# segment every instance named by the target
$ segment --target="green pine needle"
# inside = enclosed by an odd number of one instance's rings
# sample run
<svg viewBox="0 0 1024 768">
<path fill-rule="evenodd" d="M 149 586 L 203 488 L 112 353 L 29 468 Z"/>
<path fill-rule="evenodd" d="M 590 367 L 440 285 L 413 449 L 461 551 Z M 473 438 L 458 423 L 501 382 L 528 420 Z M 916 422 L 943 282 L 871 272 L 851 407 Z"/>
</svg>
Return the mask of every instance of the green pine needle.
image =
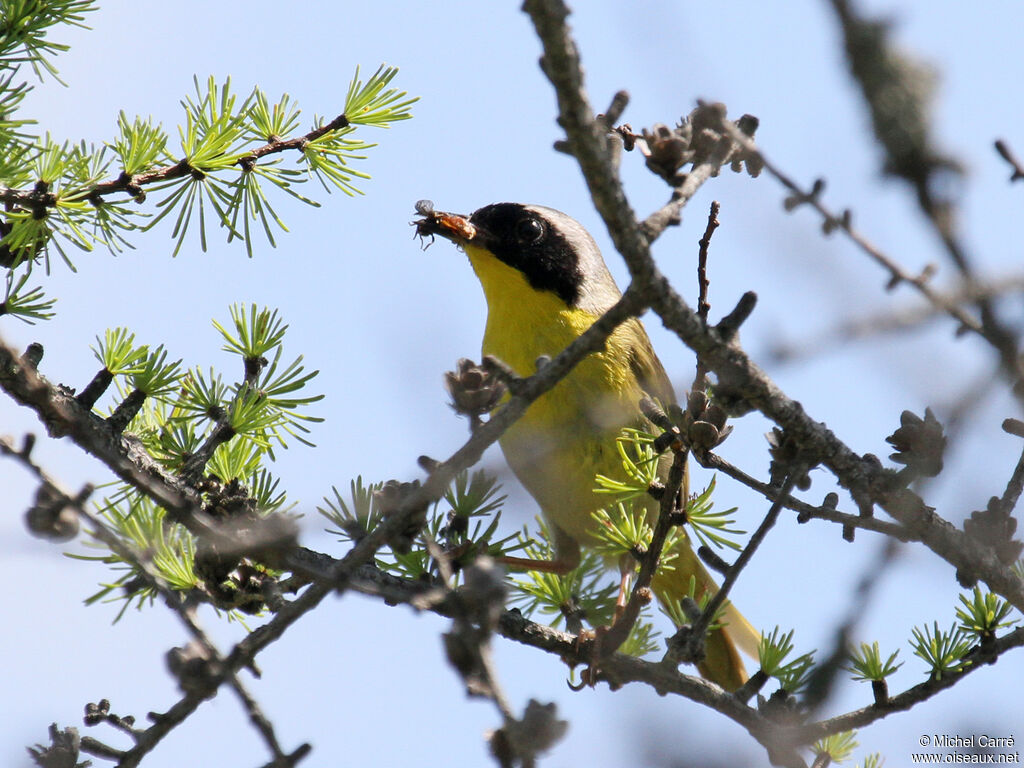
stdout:
<svg viewBox="0 0 1024 768">
<path fill-rule="evenodd" d="M 251 106 L 248 115 L 250 138 L 261 143 L 286 140 L 299 126 L 301 110 L 292 101 L 290 96 L 286 93 L 282 95 L 279 101 L 271 105 L 265 93 L 260 88 L 255 88 L 250 100 Z"/>
<path fill-rule="evenodd" d="M 107 329 L 102 340 L 97 336 L 97 347 L 91 347 L 96 358 L 108 372 L 114 375 L 133 375 L 139 373 L 143 370 L 149 351 L 147 346 L 135 346 L 135 334 L 130 332 L 125 328 Z"/>
<path fill-rule="evenodd" d="M 233 329 L 233 333 L 216 321 L 212 321 L 214 326 L 221 334 L 227 343 L 221 348 L 239 355 L 246 359 L 256 360 L 266 355 L 270 350 L 281 343 L 288 327 L 278 315 L 277 309 L 259 308 L 254 304 L 247 307 L 245 303 L 231 305 L 230 312 Z"/>
<path fill-rule="evenodd" d="M 894 664 L 899 651 L 894 651 L 883 663 L 878 641 L 870 645 L 863 643 L 856 649 L 851 649 L 849 656 L 850 666 L 846 668 L 854 674 L 854 680 L 861 681 L 880 681 L 894 673 L 904 663 Z"/>
<path fill-rule="evenodd" d="M 793 641 L 794 629 L 783 635 L 777 625 L 770 634 L 762 632 L 759 647 L 759 661 L 761 670 L 769 676 L 778 679 L 783 689 L 792 694 L 799 692 L 808 681 L 813 662 L 814 651 L 802 655 L 787 663 L 786 660 L 795 647 Z"/>
<path fill-rule="evenodd" d="M 33 163 L 38 150 L 36 136 L 20 136 L 8 133 L 3 130 L 4 123 L 0 115 L 0 176 L 8 186 L 13 188 L 26 187 L 34 183 L 33 174 Z M 0 89 L 2 89 L 10 83 L 10 78 L 0 80 Z M 0 106 L 3 106 L 4 96 L 0 90 Z"/>
<path fill-rule="evenodd" d="M 632 428 L 624 428 L 616 439 L 615 444 L 626 480 L 617 479 L 598 474 L 595 479 L 596 484 L 595 493 L 614 495 L 620 502 L 626 502 L 641 496 L 646 498 L 650 487 L 659 480 L 659 458 L 653 450 L 654 437 L 644 431 Z"/>
<path fill-rule="evenodd" d="M 207 375 L 199 367 L 186 372 L 181 381 L 180 398 L 175 402 L 176 412 L 172 417 L 175 421 L 188 421 L 197 419 L 215 421 L 222 417 L 227 399 L 227 386 L 223 383 L 221 375 L 215 372 L 211 366 Z"/>
<path fill-rule="evenodd" d="M 181 360 L 167 362 L 168 353 L 161 345 L 151 351 L 147 350 L 147 356 L 130 375 L 132 386 L 152 398 L 165 399 L 174 391 L 181 375 L 179 371 Z"/>
<path fill-rule="evenodd" d="M 149 565 L 167 588 L 177 591 L 188 591 L 197 587 L 200 581 L 193 568 L 195 553 L 195 540 L 183 527 L 165 523 L 166 512 L 146 497 L 136 492 L 127 492 L 118 499 L 107 498 L 98 510 L 108 526 L 130 551 L 147 552 Z M 124 601 L 121 609 L 114 619 L 115 623 L 121 619 L 129 606 L 133 604 L 140 609 L 147 603 L 153 604 L 159 593 L 149 585 L 138 568 L 115 552 L 110 551 L 102 540 L 91 536 L 87 541 L 87 546 L 107 550 L 107 554 L 95 556 L 67 554 L 74 559 L 103 562 L 122 575 L 114 581 L 105 585 L 85 601 L 88 606 L 98 602 Z"/>
<path fill-rule="evenodd" d="M 179 130 L 182 150 L 191 169 L 207 174 L 220 170 L 231 168 L 244 153 L 241 144 L 249 111 L 250 96 L 242 105 L 237 105 L 237 96 L 231 92 L 231 82 L 229 77 L 219 86 L 212 75 L 207 79 L 205 91 L 201 88 L 198 78 L 194 78 L 195 100 L 190 96 L 181 102 L 186 112 L 186 126 Z"/>
<path fill-rule="evenodd" d="M 594 546 L 596 552 L 611 559 L 616 559 L 632 553 L 644 550 L 650 541 L 653 534 L 653 527 L 647 522 L 648 516 L 646 507 L 642 504 L 628 506 L 622 502 L 617 502 L 609 507 L 596 510 L 590 514 L 599 525 L 595 529 L 596 540 Z"/>
<path fill-rule="evenodd" d="M 688 615 L 683 606 L 683 598 L 676 599 L 659 599 L 661 612 L 668 617 L 676 628 L 680 628 L 686 625 L 692 624 L 692 620 Z M 701 612 L 705 611 L 714 594 L 706 590 L 698 600 L 696 596 L 696 577 L 691 575 L 689 581 L 686 597 L 694 601 Z M 707 633 L 724 628 L 723 616 L 731 601 L 726 600 L 717 610 L 707 628 Z"/>
<path fill-rule="evenodd" d="M 279 478 L 275 478 L 266 468 L 257 471 L 236 475 L 240 478 L 248 477 L 247 487 L 256 504 L 256 508 L 263 514 L 288 512 L 296 507 L 297 502 L 288 505 L 286 492 L 278 490 L 280 482 Z"/>
<path fill-rule="evenodd" d="M 276 427 L 272 431 L 275 441 L 283 447 L 288 447 L 284 432 L 307 446 L 315 445 L 303 436 L 311 431 L 303 422 L 312 423 L 321 423 L 324 418 L 304 413 L 300 410 L 324 398 L 324 394 L 318 394 L 298 397 L 293 394 L 303 388 L 311 380 L 318 375 L 319 371 L 306 372 L 301 364 L 303 357 L 299 356 L 288 366 L 279 372 L 279 363 L 284 350 L 279 347 L 274 357 L 254 386 L 254 391 L 258 396 L 264 408 L 276 417 Z M 242 394 L 242 388 L 249 385 L 243 385 L 236 390 L 236 396 Z"/>
<path fill-rule="evenodd" d="M 160 419 L 153 430 L 139 424 L 149 421 L 147 417 L 150 412 L 145 406 L 133 423 L 133 432 L 142 438 L 149 453 L 166 468 L 177 471 L 183 467 L 184 463 L 200 446 L 202 441 L 196 431 L 192 422 L 184 421 L 171 425 Z M 223 477 L 211 467 L 212 461 L 207 467 L 210 472 L 219 477 Z M 153 439 L 146 439 L 155 437 L 156 445 Z"/>
<path fill-rule="evenodd" d="M 25 285 L 30 276 L 30 271 L 24 272 L 21 276 L 16 278 L 14 272 L 10 270 L 6 277 L 6 288 L 4 300 L 0 304 L 0 316 L 8 315 L 31 325 L 36 321 L 48 319 L 54 316 L 52 309 L 56 303 L 56 299 L 46 299 L 42 289 L 38 287 L 24 291 Z"/>
<path fill-rule="evenodd" d="M 847 731 L 828 736 L 815 742 L 811 749 L 813 754 L 817 757 L 826 756 L 831 762 L 842 763 L 848 760 L 858 745 L 856 738 L 857 731 Z"/>
<path fill-rule="evenodd" d="M 151 117 L 144 120 L 137 116 L 129 123 L 126 113 L 121 111 L 118 117 L 118 125 L 119 135 L 114 141 L 107 144 L 119 158 L 123 172 L 130 177 L 153 169 L 162 163 L 170 162 L 174 160 L 166 148 L 168 137 L 160 125 L 153 125 Z"/>
<path fill-rule="evenodd" d="M 359 80 L 359 68 L 350 84 L 345 103 L 344 113 L 349 122 L 354 125 L 365 125 L 388 129 L 391 122 L 409 119 L 412 117 L 409 107 L 419 98 L 407 98 L 406 92 L 386 88 L 398 73 L 398 69 L 382 64 L 365 85 Z"/>
<path fill-rule="evenodd" d="M 775 676 L 783 690 L 793 695 L 800 693 L 809 681 L 814 662 L 813 652 L 802 655 L 778 670 Z"/>
<path fill-rule="evenodd" d="M 317 506 L 317 511 L 337 528 L 327 529 L 328 533 L 339 536 L 342 541 L 358 542 L 368 533 L 377 527 L 384 518 L 375 500 L 375 493 L 383 487 L 383 482 L 364 485 L 361 475 L 350 482 L 350 491 L 348 501 L 342 496 L 336 487 L 332 487 L 334 500 L 324 497 L 324 507 Z"/>
<path fill-rule="evenodd" d="M 912 631 L 912 646 L 915 654 L 930 666 L 930 675 L 935 681 L 963 670 L 971 662 L 964 662 L 963 658 L 971 648 L 971 642 L 968 635 L 954 623 L 946 633 L 940 630 L 936 621 L 931 628 L 926 626 L 922 629 L 915 627 Z"/>
<path fill-rule="evenodd" d="M 556 627 L 564 624 L 567 614 L 578 615 L 593 627 L 610 624 L 614 613 L 619 584 L 610 578 L 604 559 L 592 550 L 583 552 L 580 567 L 564 575 L 532 571 L 513 575 L 514 592 L 511 601 L 521 606 L 525 616 L 532 617 L 539 614 L 553 617 L 551 624 Z M 521 536 L 523 555 L 531 559 L 549 559 L 554 555 L 549 528 L 543 520 L 538 519 L 539 536 L 533 538 L 524 530 Z"/>
<path fill-rule="evenodd" d="M 660 482 L 660 475 L 663 470 L 662 458 L 655 453 L 653 448 L 654 436 L 644 431 L 633 428 L 624 428 L 616 439 L 616 446 L 625 480 L 598 474 L 595 479 L 595 493 L 613 497 L 614 501 L 607 508 L 614 518 L 616 504 L 624 504 L 629 508 L 640 500 L 648 500 L 650 487 Z M 712 494 L 715 488 L 714 476 L 708 487 L 688 502 L 687 511 L 687 521 L 701 544 L 721 548 L 726 547 L 739 551 L 742 547 L 735 537 L 743 535 L 745 531 L 733 528 L 735 508 L 719 512 L 713 510 Z M 607 520 L 602 519 L 602 524 L 608 526 Z"/>
<path fill-rule="evenodd" d="M 0 244 L 12 253 L 12 269 L 24 263 L 31 263 L 38 254 L 47 254 L 46 248 L 52 239 L 53 233 L 47 218 L 34 218 L 30 211 L 14 210 L 3 212 L 4 223 L 8 230 L 1 240 Z"/>
<path fill-rule="evenodd" d="M 796 630 L 791 630 L 783 635 L 777 625 L 770 634 L 762 632 L 759 647 L 759 661 L 760 667 L 768 676 L 774 676 L 781 667 L 784 660 L 795 647 L 792 640 Z"/>
<path fill-rule="evenodd" d="M 377 145 L 346 137 L 355 130 L 353 126 L 348 127 L 329 132 L 306 143 L 302 151 L 302 156 L 307 168 L 307 172 L 318 179 L 326 192 L 330 193 L 333 187 L 339 189 L 348 196 L 362 195 L 362 190 L 355 186 L 353 179 L 370 179 L 369 175 L 350 166 L 352 161 L 365 160 L 367 156 L 360 153 Z M 316 118 L 315 124 L 319 127 L 323 125 L 322 119 Z"/>
<path fill-rule="evenodd" d="M 632 657 L 639 658 L 661 650 L 661 646 L 659 642 L 660 634 L 649 621 L 644 621 L 642 612 L 641 617 L 635 622 L 625 642 L 619 647 L 618 652 Z"/>
<path fill-rule="evenodd" d="M 39 79 L 48 74 L 61 83 L 57 70 L 49 58 L 68 50 L 69 46 L 49 39 L 50 28 L 68 26 L 87 28 L 83 22 L 85 14 L 97 10 L 97 3 L 93 0 L 48 0 L 44 3 L 33 0 L 4 0 L 2 32 L 0 36 L 0 64 L 4 69 L 17 67 L 27 62 Z"/>
<path fill-rule="evenodd" d="M 471 473 L 467 471 L 460 472 L 446 491 L 443 499 L 451 508 L 453 514 L 464 517 L 484 516 L 497 512 L 503 504 L 507 496 L 499 494 L 501 490 L 496 477 L 490 476 L 483 470 L 478 470 Z"/>
<path fill-rule="evenodd" d="M 227 410 L 226 421 L 235 434 L 251 440 L 266 451 L 270 449 L 270 437 L 282 423 L 282 416 L 277 410 L 267 407 L 265 399 L 261 394 L 246 387 L 237 390 Z"/>
<path fill-rule="evenodd" d="M 218 446 L 206 467 L 207 472 L 225 482 L 235 480 L 242 481 L 260 474 L 265 452 L 256 441 L 246 440 L 230 440 Z"/>
<path fill-rule="evenodd" d="M 1015 624 L 1018 620 L 1004 621 L 1013 609 L 1011 605 L 992 592 L 984 592 L 978 587 L 974 587 L 971 598 L 962 594 L 958 597 L 962 606 L 956 609 L 956 617 L 959 622 L 959 628 L 981 640 L 993 640 L 997 630 Z"/>
<path fill-rule="evenodd" d="M 725 547 L 738 551 L 742 549 L 741 544 L 732 537 L 745 535 L 745 531 L 730 527 L 735 521 L 731 516 L 737 511 L 736 507 L 719 512 L 713 511 L 712 495 L 716 486 L 716 478 L 713 476 L 707 488 L 689 501 L 686 514 L 688 523 L 701 544 L 721 548 Z"/>
</svg>

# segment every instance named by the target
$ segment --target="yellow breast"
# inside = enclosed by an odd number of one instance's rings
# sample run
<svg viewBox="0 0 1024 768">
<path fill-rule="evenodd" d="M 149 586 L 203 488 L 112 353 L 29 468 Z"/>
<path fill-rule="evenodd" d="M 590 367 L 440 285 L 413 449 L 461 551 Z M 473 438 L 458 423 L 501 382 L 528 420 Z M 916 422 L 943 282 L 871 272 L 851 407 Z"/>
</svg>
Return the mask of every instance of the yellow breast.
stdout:
<svg viewBox="0 0 1024 768">
<path fill-rule="evenodd" d="M 534 497 L 549 520 L 578 541 L 586 542 L 593 523 L 590 513 L 601 504 L 593 491 L 596 473 L 619 477 L 622 473 L 614 442 L 621 427 L 643 422 L 637 404 L 643 394 L 629 364 L 627 341 L 630 333 L 643 332 L 635 320 L 636 327 L 620 326 L 609 338 L 605 349 L 587 357 L 564 379 L 532 405 L 499 441 L 507 460 L 520 481 Z M 533 289 L 520 272 L 504 264 L 487 252 L 467 244 L 466 251 L 483 286 L 489 307 L 482 352 L 498 357 L 522 377 L 534 374 L 538 356 L 555 356 L 596 321 L 594 314 L 567 306 L 555 293 Z"/>
</svg>

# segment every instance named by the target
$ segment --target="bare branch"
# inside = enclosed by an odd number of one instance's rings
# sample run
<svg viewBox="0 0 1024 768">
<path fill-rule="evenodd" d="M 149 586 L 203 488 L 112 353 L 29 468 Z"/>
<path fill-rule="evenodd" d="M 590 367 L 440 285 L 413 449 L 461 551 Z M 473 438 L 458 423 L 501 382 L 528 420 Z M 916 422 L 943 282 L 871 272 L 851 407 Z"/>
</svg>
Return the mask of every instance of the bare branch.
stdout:
<svg viewBox="0 0 1024 768">
<path fill-rule="evenodd" d="M 995 148 L 1000 155 L 1012 168 L 1012 174 L 1009 180 L 1011 183 L 1019 180 L 1024 179 L 1024 168 L 1006 141 L 999 139 L 994 142 Z"/>
<path fill-rule="evenodd" d="M 913 534 L 900 524 L 883 521 L 872 517 L 866 517 L 840 512 L 833 506 L 826 504 L 815 506 L 791 496 L 787 497 L 780 494 L 779 488 L 758 480 L 716 454 L 709 452 L 695 452 L 693 455 L 701 466 L 720 471 L 761 494 L 771 501 L 782 500 L 783 506 L 798 513 L 798 522 L 806 522 L 812 519 L 819 519 L 847 526 L 879 533 L 903 542 L 915 541 Z"/>
<path fill-rule="evenodd" d="M 558 0 L 528 0 L 523 6 L 531 18 L 544 47 L 543 68 L 556 89 L 561 119 L 596 205 L 633 278 L 629 291 L 638 283 L 649 306 L 660 315 L 665 325 L 695 352 L 718 377 L 720 385 L 785 429 L 807 454 L 830 469 L 844 487 L 859 492 L 866 490 L 871 498 L 936 553 L 958 568 L 978 574 L 992 589 L 1020 609 L 1024 608 L 1024 584 L 987 549 L 932 512 L 914 492 L 893 486 L 891 477 L 876 461 L 856 455 L 823 424 L 811 418 L 799 404 L 787 397 L 732 340 L 723 340 L 715 330 L 706 327 L 657 270 L 644 237 L 608 161 L 604 140 L 583 92 L 579 58 L 565 22 L 569 11 Z M 913 279 L 870 245 L 869 250 L 896 275 L 913 283 L 932 300 L 941 301 L 923 278 Z M 749 153 L 758 151 L 751 140 L 736 126 L 723 119 L 722 130 Z M 955 306 L 948 311 L 985 337 L 986 329 Z M 828 219 L 839 221 L 817 202 Z"/>
<path fill-rule="evenodd" d="M 886 23 L 860 16 L 848 0 L 831 0 L 844 34 L 847 58 L 854 78 L 860 87 L 871 115 L 876 137 L 886 152 L 885 171 L 904 179 L 913 186 L 919 208 L 940 240 L 949 258 L 969 286 L 975 279 L 975 268 L 959 231 L 957 205 L 951 196 L 942 192 L 944 185 L 938 183 L 940 175 L 957 176 L 961 174 L 960 163 L 938 151 L 932 142 L 929 105 L 934 87 L 934 75 L 931 70 L 898 51 L 890 41 Z M 1024 369 L 1019 358 L 1019 334 L 999 317 L 992 302 L 982 294 L 977 302 L 982 334 L 998 352 L 1004 372 L 1013 382 L 1021 380 Z"/>
<path fill-rule="evenodd" d="M 930 303 L 887 310 L 873 315 L 847 320 L 834 327 L 802 341 L 788 343 L 784 341 L 778 342 L 769 350 L 776 360 L 785 362 L 805 358 L 828 351 L 834 351 L 839 345 L 862 340 L 881 334 L 917 330 L 943 314 L 948 314 L 942 306 Z M 996 299 L 1024 293 L 1024 275 L 1009 274 L 1003 277 L 961 285 L 951 291 L 940 293 L 943 306 L 954 306 L 975 303 L 983 299 Z"/>
<path fill-rule="evenodd" d="M 705 638 L 709 627 L 718 615 L 737 579 L 776 522 L 783 507 L 781 499 L 787 497 L 794 486 L 797 478 L 806 470 L 794 467 L 780 490 L 779 498 L 771 506 L 765 517 L 740 554 L 736 561 L 727 571 L 722 584 L 701 612 L 701 616 L 684 632 L 685 642 L 675 642 L 666 658 L 675 658 L 680 652 L 685 659 L 698 659 L 702 657 Z"/>
</svg>

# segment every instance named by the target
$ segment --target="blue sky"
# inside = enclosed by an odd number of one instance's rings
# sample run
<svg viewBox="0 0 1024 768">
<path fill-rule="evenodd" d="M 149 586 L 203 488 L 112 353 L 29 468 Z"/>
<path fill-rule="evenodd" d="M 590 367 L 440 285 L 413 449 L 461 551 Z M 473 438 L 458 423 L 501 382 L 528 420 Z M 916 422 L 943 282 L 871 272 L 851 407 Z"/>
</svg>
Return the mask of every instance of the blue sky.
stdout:
<svg viewBox="0 0 1024 768">
<path fill-rule="evenodd" d="M 540 47 L 517 3 L 305 3 L 301 10 L 267 2 L 107 3 L 87 20 L 93 29 L 63 35 L 74 48 L 57 62 L 68 88 L 49 81 L 37 87 L 25 109 L 56 137 L 100 142 L 113 136 L 118 111 L 152 116 L 173 132 L 194 77 L 231 76 L 236 89 L 291 94 L 309 124 L 314 114 L 335 116 L 357 63 L 367 75 L 383 60 L 402 69 L 395 84 L 420 98 L 414 120 L 374 133 L 364 198 L 312 193 L 324 207 L 278 206 L 291 231 L 247 260 L 244 249 L 216 242 L 203 254 L 195 237 L 175 260 L 168 229 L 136 240 L 137 251 L 79 254 L 74 275 L 57 263 L 47 289 L 59 299 L 57 320 L 30 328 L 8 321 L 0 330 L 8 341 L 45 344 L 43 373 L 80 389 L 97 369 L 88 346 L 108 327 L 130 325 L 141 341 L 165 344 L 189 365 L 231 365 L 210 322 L 241 300 L 278 307 L 290 327 L 285 349 L 321 373 L 314 384 L 327 394 L 312 450 L 300 446 L 281 454 L 275 470 L 306 516 L 305 544 L 338 554 L 312 511 L 320 498 L 358 474 L 371 479 L 420 477 L 416 456 L 446 457 L 460 445 L 466 429 L 447 406 L 441 376 L 461 357 L 478 357 L 485 312 L 482 294 L 463 256 L 444 242 L 422 252 L 409 227 L 416 199 L 429 198 L 441 209 L 466 212 L 501 199 L 546 204 L 574 215 L 595 235 L 617 277 L 624 275 L 572 160 L 555 152 L 554 98 L 537 65 Z M 593 104 L 601 111 L 620 87 L 633 95 L 624 119 L 636 127 L 678 120 L 700 98 L 726 102 L 733 117 L 749 112 L 761 118 L 758 143 L 770 158 L 804 184 L 824 175 L 830 205 L 854 208 L 856 225 L 911 271 L 937 260 L 940 285 L 950 273 L 905 189 L 881 177 L 862 108 L 839 53 L 838 34 L 825 2 L 619 3 L 594 0 L 572 15 Z M 992 377 L 992 357 L 974 339 L 953 340 L 949 322 L 783 365 L 770 357 L 774 343 L 806 341 L 846 320 L 915 305 L 910 292 L 884 293 L 885 275 L 841 237 L 823 238 L 811 212 L 783 213 L 779 185 L 726 172 L 704 188 L 654 251 L 663 270 L 692 298 L 696 248 L 712 198 L 723 204 L 710 265 L 712 316 L 723 314 L 745 290 L 757 290 L 761 302 L 743 332 L 744 345 L 786 391 L 857 450 L 885 456 L 901 410 L 932 406 L 942 419 L 965 391 Z M 288 746 L 310 739 L 316 750 L 309 764 L 487 764 L 481 733 L 497 723 L 492 706 L 466 699 L 440 648 L 446 621 L 348 595 L 328 602 L 261 657 L 264 678 L 251 686 Z M 19 517 L 33 490 L 21 469 L 6 461 L 0 468 L 9 514 L 0 521 L 0 562 L 15 588 L 7 597 L 8 628 L 0 639 L 11 697 L 5 697 L 0 755 L 17 762 L 24 745 L 42 740 L 48 723 L 77 724 L 85 702 L 109 697 L 116 712 L 141 716 L 177 700 L 162 654 L 185 636 L 171 615 L 159 608 L 129 615 L 111 631 L 114 607 L 80 604 L 106 573 L 62 557 L 60 548 L 27 538 Z M 973 4 L 919 1 L 865 4 L 896 22 L 896 40 L 940 72 L 935 111 L 937 141 L 964 162 L 963 229 L 982 274 L 995 277 L 1021 268 L 1015 232 L 1024 188 L 1011 187 L 991 140 L 1003 135 L 1024 155 L 1020 99 L 1022 6 L 1010 1 Z M 555 702 L 572 727 L 544 766 L 652 764 L 666 756 L 738 754 L 765 765 L 764 755 L 742 729 L 685 701 L 664 700 L 643 689 L 568 691 L 564 666 L 540 653 L 498 641 L 495 656 L 510 699 L 520 711 L 530 697 Z M 826 524 L 800 526 L 787 517 L 756 557 L 732 597 L 756 626 L 794 628 L 799 650 L 828 649 L 835 621 L 846 615 L 848 585 L 871 567 L 881 542 L 863 533 L 850 547 Z M 973 675 L 953 693 L 861 732 L 862 753 L 882 749 L 892 766 L 906 763 L 921 734 L 970 731 L 1003 737 L 1021 722 L 1015 682 L 1024 671 L 1019 654 Z M 907 662 L 891 683 L 896 691 L 923 679 L 925 669 L 904 644 L 914 624 L 951 622 L 957 589 L 952 570 L 919 547 L 907 547 L 881 581 L 859 630 Z M 1002 490 L 1020 449 L 998 426 L 1014 406 L 996 387 L 977 408 L 927 501 L 956 523 Z M 148 766 L 178 766 L 202 750 L 205 763 L 249 767 L 268 759 L 232 695 L 225 691 L 151 756 Z M 742 418 L 722 453 L 754 474 L 766 474 L 765 421 Z M 69 445 L 42 443 L 36 455 L 70 486 L 105 478 L 101 467 Z M 667 199 L 666 187 L 626 154 L 622 172 L 634 209 L 644 216 Z M 654 344 L 679 390 L 693 377 L 693 357 L 647 318 Z M 751 531 L 767 509 L 765 501 L 722 481 L 715 499 Z M 41 431 L 38 423 L 6 401 L 0 404 L 0 432 Z M 835 703 L 836 712 L 870 703 L 868 686 L 849 683 Z M 508 531 L 536 512 L 512 483 Z M 205 622 L 226 645 L 239 631 L 209 616 Z M 818 502 L 831 487 L 820 469 L 807 499 Z M 501 470 L 500 452 L 491 451 L 484 462 Z"/>
</svg>

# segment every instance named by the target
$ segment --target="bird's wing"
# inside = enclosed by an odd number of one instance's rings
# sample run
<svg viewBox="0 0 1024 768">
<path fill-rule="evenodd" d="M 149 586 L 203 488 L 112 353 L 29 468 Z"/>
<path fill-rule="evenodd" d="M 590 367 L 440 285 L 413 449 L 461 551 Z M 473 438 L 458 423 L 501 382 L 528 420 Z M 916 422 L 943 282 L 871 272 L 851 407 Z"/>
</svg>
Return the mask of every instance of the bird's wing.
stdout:
<svg viewBox="0 0 1024 768">
<path fill-rule="evenodd" d="M 629 361 L 632 372 L 636 377 L 642 389 L 649 395 L 659 400 L 663 407 L 676 402 L 675 396 L 671 382 L 655 352 L 648 337 L 639 320 L 634 319 L 628 322 L 635 323 L 638 331 L 634 336 L 633 346 L 629 351 Z"/>
</svg>

